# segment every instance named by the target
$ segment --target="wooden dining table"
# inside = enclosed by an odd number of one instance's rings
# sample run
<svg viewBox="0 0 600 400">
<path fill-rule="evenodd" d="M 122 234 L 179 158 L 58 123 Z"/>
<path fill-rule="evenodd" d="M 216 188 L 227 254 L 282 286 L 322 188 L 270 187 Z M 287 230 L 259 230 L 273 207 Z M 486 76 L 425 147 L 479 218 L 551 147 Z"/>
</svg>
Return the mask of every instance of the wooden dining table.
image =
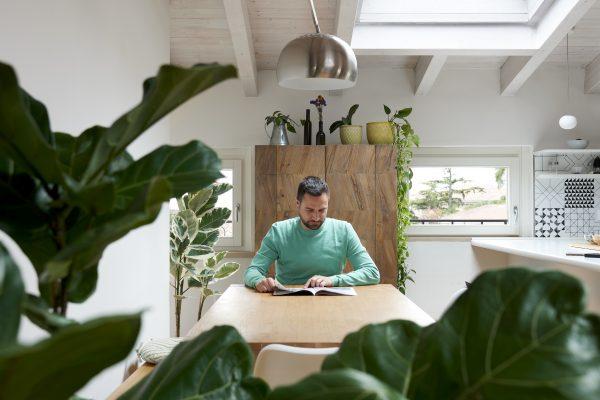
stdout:
<svg viewBox="0 0 600 400">
<path fill-rule="evenodd" d="M 248 343 L 256 356 L 262 347 L 274 343 L 305 347 L 338 347 L 346 335 L 368 324 L 384 322 L 397 319 L 409 320 L 423 326 L 431 324 L 435 321 L 407 297 L 399 292 L 394 286 L 387 284 L 355 287 L 357 296 L 274 296 L 269 293 L 259 293 L 242 285 L 233 284 L 229 287 L 188 333 L 187 337 L 194 337 L 218 325 L 230 325 L 236 328 Z M 109 399 L 115 399 L 152 371 L 153 365 L 145 364 L 120 385 Z"/>
</svg>

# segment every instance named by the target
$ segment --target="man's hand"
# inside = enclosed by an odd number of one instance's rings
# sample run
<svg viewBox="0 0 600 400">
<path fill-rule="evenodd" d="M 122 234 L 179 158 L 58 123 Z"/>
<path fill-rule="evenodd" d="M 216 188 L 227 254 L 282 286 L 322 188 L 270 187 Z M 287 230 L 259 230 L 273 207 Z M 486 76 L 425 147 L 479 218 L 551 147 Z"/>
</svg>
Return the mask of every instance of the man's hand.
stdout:
<svg viewBox="0 0 600 400">
<path fill-rule="evenodd" d="M 331 278 L 324 276 L 315 275 L 308 280 L 304 286 L 304 288 L 313 287 L 331 287 L 333 286 L 333 282 Z"/>
<path fill-rule="evenodd" d="M 276 287 L 276 283 L 274 279 L 272 278 L 266 278 L 259 282 L 255 285 L 255 289 L 259 292 L 264 293 L 268 292 L 272 292 L 274 291 Z"/>
</svg>

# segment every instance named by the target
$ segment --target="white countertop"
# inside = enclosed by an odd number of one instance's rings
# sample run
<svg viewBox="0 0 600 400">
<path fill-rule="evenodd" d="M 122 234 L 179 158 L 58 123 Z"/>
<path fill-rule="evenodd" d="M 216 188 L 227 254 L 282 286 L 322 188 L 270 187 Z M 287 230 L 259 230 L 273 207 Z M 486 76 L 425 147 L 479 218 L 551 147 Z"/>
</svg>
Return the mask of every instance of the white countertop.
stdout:
<svg viewBox="0 0 600 400">
<path fill-rule="evenodd" d="M 595 253 L 594 251 L 570 247 L 569 244 L 578 243 L 584 243 L 583 238 L 542 238 L 520 237 L 493 237 L 489 238 L 474 238 L 470 241 L 472 246 L 525 257 L 542 260 L 594 269 L 600 271 L 600 258 L 587 258 L 580 256 L 566 256 L 567 251 L 570 253 Z"/>
</svg>

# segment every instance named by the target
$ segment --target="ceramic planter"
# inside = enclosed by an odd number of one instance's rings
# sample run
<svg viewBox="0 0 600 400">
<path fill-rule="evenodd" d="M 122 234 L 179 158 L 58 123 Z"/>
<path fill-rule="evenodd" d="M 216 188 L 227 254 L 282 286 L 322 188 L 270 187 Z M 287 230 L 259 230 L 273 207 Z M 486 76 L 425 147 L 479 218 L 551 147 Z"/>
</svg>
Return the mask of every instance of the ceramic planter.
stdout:
<svg viewBox="0 0 600 400">
<path fill-rule="evenodd" d="M 361 144 L 362 140 L 362 126 L 358 125 L 343 125 L 339 128 L 340 130 L 340 138 L 342 144 Z"/>
<path fill-rule="evenodd" d="M 369 144 L 392 144 L 394 139 L 394 127 L 392 123 L 385 121 L 387 122 L 371 122 L 367 123 L 367 139 Z"/>
</svg>

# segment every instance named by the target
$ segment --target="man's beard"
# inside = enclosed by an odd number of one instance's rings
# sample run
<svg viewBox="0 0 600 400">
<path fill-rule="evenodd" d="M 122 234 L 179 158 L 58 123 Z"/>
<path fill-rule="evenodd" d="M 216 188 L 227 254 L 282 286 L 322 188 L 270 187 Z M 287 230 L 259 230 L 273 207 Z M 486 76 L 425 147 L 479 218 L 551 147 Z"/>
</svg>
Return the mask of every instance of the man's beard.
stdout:
<svg viewBox="0 0 600 400">
<path fill-rule="evenodd" d="M 311 230 L 316 230 L 320 228 L 324 221 L 325 220 L 317 222 L 306 221 L 300 217 L 301 220 L 304 226 Z"/>
</svg>

